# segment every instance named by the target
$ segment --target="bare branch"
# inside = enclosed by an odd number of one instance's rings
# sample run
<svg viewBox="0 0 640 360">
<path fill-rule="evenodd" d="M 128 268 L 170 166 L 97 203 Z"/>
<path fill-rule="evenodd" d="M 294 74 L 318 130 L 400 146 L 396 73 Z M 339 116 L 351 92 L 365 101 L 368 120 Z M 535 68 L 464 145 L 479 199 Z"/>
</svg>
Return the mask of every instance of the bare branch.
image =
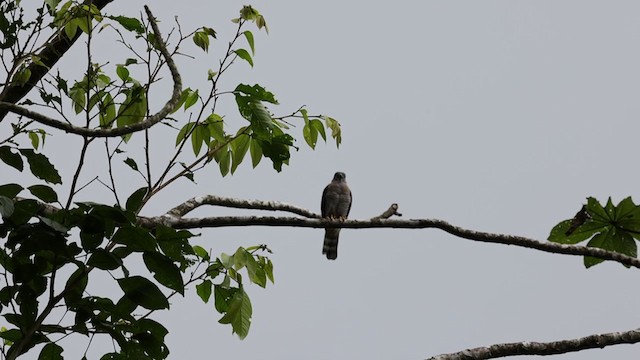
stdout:
<svg viewBox="0 0 640 360">
<path fill-rule="evenodd" d="M 195 197 L 190 199 L 168 211 L 167 215 L 175 217 L 182 217 L 196 208 L 205 205 L 209 205 L 235 208 L 261 210 L 286 211 L 309 218 L 320 218 L 320 215 L 296 206 L 276 201 L 272 201 L 250 200 L 217 196 L 213 195 L 204 195 L 206 196 Z"/>
<path fill-rule="evenodd" d="M 176 65 L 167 49 L 155 19 L 147 6 L 144 7 L 157 40 L 156 45 L 162 54 L 171 73 L 174 85 L 171 97 L 161 109 L 155 114 L 138 123 L 111 129 L 98 128 L 94 129 L 76 126 L 41 114 L 10 102 L 0 101 L 0 111 L 3 109 L 28 118 L 40 123 L 71 133 L 88 137 L 115 137 L 124 135 L 147 129 L 166 118 L 175 108 L 179 101 L 182 90 L 182 81 Z"/>
<path fill-rule="evenodd" d="M 636 329 L 631 331 L 600 334 L 596 334 L 576 339 L 564 340 L 544 343 L 534 342 L 527 342 L 496 344 L 488 347 L 481 347 L 450 354 L 444 354 L 429 358 L 427 360 L 471 360 L 490 359 L 509 356 L 526 355 L 550 355 L 561 354 L 580 351 L 588 349 L 601 348 L 612 345 L 625 344 L 631 344 L 640 342 L 640 329 Z"/>
</svg>

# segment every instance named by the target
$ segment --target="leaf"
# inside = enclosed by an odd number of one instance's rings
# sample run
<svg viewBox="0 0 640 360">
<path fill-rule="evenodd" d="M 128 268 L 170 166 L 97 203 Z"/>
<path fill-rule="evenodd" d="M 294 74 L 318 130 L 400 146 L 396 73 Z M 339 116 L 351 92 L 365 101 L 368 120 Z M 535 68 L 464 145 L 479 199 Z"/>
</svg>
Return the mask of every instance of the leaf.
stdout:
<svg viewBox="0 0 640 360">
<path fill-rule="evenodd" d="M 188 89 L 187 95 L 184 102 L 184 110 L 188 110 L 187 109 L 195 104 L 199 98 L 199 91 L 197 90 L 194 91 L 190 89 Z"/>
<path fill-rule="evenodd" d="M 247 50 L 243 49 L 238 49 L 233 52 L 239 57 L 249 63 L 252 68 L 253 66 L 253 61 L 251 56 Z"/>
<path fill-rule="evenodd" d="M 235 139 L 230 143 L 232 152 L 232 162 L 231 173 L 233 174 L 237 168 L 240 163 L 241 163 L 249 148 L 250 137 L 245 134 L 241 134 Z M 240 129 L 239 132 L 241 132 L 245 129 Z"/>
<path fill-rule="evenodd" d="M 0 158 L 3 162 L 19 171 L 23 171 L 24 166 L 23 161 L 21 157 L 18 153 L 14 153 L 9 146 L 0 146 Z"/>
<path fill-rule="evenodd" d="M 137 164 L 134 159 L 128 158 L 124 160 L 124 163 L 128 165 L 131 168 L 136 171 L 138 170 L 138 168 Z"/>
<path fill-rule="evenodd" d="M 9 217 L 13 214 L 15 207 L 14 209 L 14 204 L 11 198 L 10 198 L 0 195 L 0 217 L 4 218 L 8 218 Z"/>
<path fill-rule="evenodd" d="M 157 243 L 153 236 L 146 230 L 137 227 L 129 226 L 125 226 L 118 229 L 111 240 L 116 243 L 126 245 L 131 251 L 138 252 L 150 251 L 152 252 L 156 251 L 156 247 Z"/>
<path fill-rule="evenodd" d="M 134 213 L 138 213 L 142 205 L 144 199 L 148 192 L 148 187 L 145 186 L 137 190 L 129 196 L 126 202 L 125 209 Z"/>
<path fill-rule="evenodd" d="M 549 241 L 562 244 L 576 244 L 590 238 L 595 234 L 599 232 L 606 231 L 607 226 L 597 222 L 592 221 L 588 221 L 584 224 L 580 226 L 572 233 L 568 236 L 565 234 L 572 224 L 572 218 L 559 223 L 552 229 L 548 239 Z"/>
<path fill-rule="evenodd" d="M 99 109 L 100 112 L 99 117 L 100 126 L 108 128 L 112 126 L 113 122 L 116 117 L 116 109 L 115 104 L 111 95 L 107 93 L 100 104 Z"/>
<path fill-rule="evenodd" d="M 153 273 L 155 279 L 161 284 L 168 288 L 176 291 L 184 296 L 184 284 L 180 270 L 171 259 L 157 252 L 145 252 L 143 255 L 144 262 L 148 270 Z"/>
<path fill-rule="evenodd" d="M 196 46 L 200 47 L 201 48 L 206 52 L 208 52 L 209 44 L 209 40 L 208 36 L 205 32 L 201 31 L 196 31 L 193 36 L 192 39 Z"/>
<path fill-rule="evenodd" d="M 91 255 L 88 260 L 87 265 L 95 267 L 99 269 L 106 270 L 114 270 L 121 266 L 122 266 L 122 260 L 118 257 L 112 253 L 103 249 L 96 249 Z"/>
<path fill-rule="evenodd" d="M 210 114 L 205 121 L 209 130 L 209 132 L 214 139 L 222 144 L 225 140 L 226 142 L 226 137 L 225 133 L 223 129 L 224 126 L 224 122 L 222 117 L 216 114 Z"/>
<path fill-rule="evenodd" d="M 205 261 L 207 261 L 210 259 L 210 255 L 209 254 L 205 249 L 198 245 L 195 245 L 192 247 L 195 254 L 196 255 Z"/>
<path fill-rule="evenodd" d="M 141 276 L 133 276 L 126 278 L 122 278 L 117 280 L 120 287 L 130 301 L 149 310 L 169 309 L 169 303 L 167 299 L 157 286 L 147 279 Z"/>
<path fill-rule="evenodd" d="M 317 143 L 318 133 L 317 129 L 315 127 L 311 126 L 309 122 L 306 122 L 303 128 L 303 136 L 307 144 L 313 149 L 315 149 L 316 143 Z"/>
<path fill-rule="evenodd" d="M 255 54 L 254 37 L 251 31 L 247 30 L 248 31 L 244 31 L 243 34 L 247 40 L 248 43 L 251 49 L 252 53 L 252 54 L 256 55 Z"/>
<path fill-rule="evenodd" d="M 317 119 L 311 119 L 309 122 L 311 126 L 312 127 L 316 129 L 317 131 L 321 136 L 326 143 L 326 135 L 324 127 L 321 121 Z"/>
<path fill-rule="evenodd" d="M 229 307 L 226 312 L 226 313 L 219 321 L 219 323 L 232 325 L 233 333 L 236 333 L 240 339 L 244 339 L 248 334 L 251 323 L 252 309 L 249 297 L 241 287 L 233 295 L 229 303 Z"/>
<path fill-rule="evenodd" d="M 208 302 L 212 293 L 212 283 L 210 280 L 206 279 L 201 283 L 196 285 L 196 291 L 198 295 L 203 301 L 204 303 Z"/>
<path fill-rule="evenodd" d="M 196 126 L 197 125 L 193 122 L 189 122 L 183 126 L 179 132 L 176 138 L 176 144 L 174 145 L 178 146 L 192 130 L 194 126 Z"/>
<path fill-rule="evenodd" d="M 84 110 L 86 103 L 86 94 L 85 90 L 80 83 L 77 83 L 70 89 L 68 94 L 73 103 L 75 113 L 78 114 Z"/>
<path fill-rule="evenodd" d="M 61 360 L 63 359 L 62 355 L 63 349 L 62 347 L 54 343 L 47 343 L 42 349 L 38 358 L 38 360 Z"/>
<path fill-rule="evenodd" d="M 86 288 L 88 282 L 88 278 L 87 273 L 84 268 L 78 268 L 68 279 L 65 286 L 64 299 L 67 307 L 71 307 L 82 298 L 82 294 Z"/>
<path fill-rule="evenodd" d="M 279 104 L 276 99 L 274 94 L 268 91 L 263 87 L 257 84 L 252 86 L 244 84 L 239 84 L 234 91 L 237 95 L 239 92 L 241 96 L 243 94 L 250 98 L 254 100 L 265 101 L 274 104 Z"/>
<path fill-rule="evenodd" d="M 326 126 L 330 129 L 331 129 L 332 134 L 330 135 L 335 139 L 336 143 L 336 147 L 337 145 L 338 149 L 341 143 L 341 129 L 340 125 L 336 120 L 332 118 L 327 116 L 323 116 Z"/>
<path fill-rule="evenodd" d="M 145 95 L 144 88 L 137 84 L 127 91 L 127 97 L 119 108 L 116 123 L 117 127 L 120 128 L 128 126 L 142 121 L 146 115 L 147 109 L 147 100 Z M 128 134 L 122 137 L 127 142 L 130 138 L 132 134 Z"/>
<path fill-rule="evenodd" d="M 32 174 L 38 178 L 43 180 L 49 183 L 57 184 L 61 184 L 62 180 L 58 172 L 55 168 L 49 161 L 47 157 L 30 149 L 19 149 L 20 153 L 27 158 Z"/>
<path fill-rule="evenodd" d="M 0 185 L 0 195 L 7 197 L 11 199 L 18 195 L 23 189 L 23 187 L 19 185 L 14 183 L 9 183 L 11 184 Z"/>
<path fill-rule="evenodd" d="M 128 76 L 130 75 L 129 71 L 124 65 L 118 64 L 116 67 L 116 73 L 120 79 L 124 82 L 126 82 L 128 81 L 130 77 Z"/>
<path fill-rule="evenodd" d="M 28 131 L 28 136 L 32 144 L 32 147 L 36 150 L 38 149 L 39 143 L 39 138 L 36 132 L 32 131 Z"/>
<path fill-rule="evenodd" d="M 231 152 L 229 148 L 229 145 L 227 145 L 223 147 L 217 152 L 218 154 L 218 161 L 219 167 L 221 174 L 223 177 L 227 175 L 229 173 L 231 161 Z"/>
<path fill-rule="evenodd" d="M 618 252 L 629 256 L 636 257 L 637 255 L 637 245 L 631 236 L 627 233 L 623 231 L 618 231 L 615 227 L 611 227 L 606 231 L 598 234 L 591 239 L 587 245 L 587 246 L 600 248 L 605 250 Z M 585 255 L 584 262 L 585 267 L 588 268 L 605 261 L 602 259 L 586 256 Z"/>
<path fill-rule="evenodd" d="M 144 28 L 142 24 L 138 19 L 134 18 L 127 17 L 121 16 L 109 16 L 107 17 L 117 22 L 125 29 L 129 31 L 133 31 L 139 34 L 144 33 Z"/>
<path fill-rule="evenodd" d="M 39 199 L 47 203 L 53 203 L 59 201 L 56 193 L 51 187 L 44 185 L 34 185 L 29 187 L 28 186 L 28 190 L 35 196 Z"/>
<path fill-rule="evenodd" d="M 191 135 L 192 145 L 193 151 L 196 156 L 200 153 L 203 143 L 209 143 L 211 135 L 210 135 L 208 127 L 203 124 L 198 124 L 194 130 Z"/>
<path fill-rule="evenodd" d="M 260 144 L 256 139 L 252 138 L 251 137 L 250 146 L 250 152 L 252 160 L 252 165 L 254 169 L 260 162 L 263 154 L 261 145 Z"/>
</svg>

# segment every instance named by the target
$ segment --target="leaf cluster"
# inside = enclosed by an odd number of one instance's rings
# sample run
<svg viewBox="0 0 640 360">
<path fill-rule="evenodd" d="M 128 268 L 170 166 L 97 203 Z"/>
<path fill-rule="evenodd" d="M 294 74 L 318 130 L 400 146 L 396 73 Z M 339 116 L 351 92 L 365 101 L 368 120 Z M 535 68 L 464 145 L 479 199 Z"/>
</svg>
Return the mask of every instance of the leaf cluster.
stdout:
<svg viewBox="0 0 640 360">
<path fill-rule="evenodd" d="M 576 244 L 587 241 L 586 246 L 595 247 L 628 255 L 633 257 L 637 257 L 637 245 L 636 240 L 640 240 L 640 206 L 633 203 L 631 197 L 627 197 L 614 206 L 610 197 L 604 206 L 594 198 L 588 197 L 586 206 L 574 218 L 562 221 L 553 227 L 547 240 L 562 244 Z M 585 256 L 584 265 L 588 268 L 605 261 L 601 259 Z"/>
</svg>

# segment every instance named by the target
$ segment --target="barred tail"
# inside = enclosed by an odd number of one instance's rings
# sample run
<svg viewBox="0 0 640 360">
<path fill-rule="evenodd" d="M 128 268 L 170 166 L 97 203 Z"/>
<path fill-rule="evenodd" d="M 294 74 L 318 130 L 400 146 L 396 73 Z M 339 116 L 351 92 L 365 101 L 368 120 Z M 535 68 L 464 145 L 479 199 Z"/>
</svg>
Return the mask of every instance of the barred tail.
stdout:
<svg viewBox="0 0 640 360">
<path fill-rule="evenodd" d="M 340 230 L 339 228 L 330 228 L 325 230 L 325 234 L 323 248 L 323 254 L 326 254 L 327 259 L 334 260 L 337 258 L 337 254 L 338 242 Z"/>
</svg>

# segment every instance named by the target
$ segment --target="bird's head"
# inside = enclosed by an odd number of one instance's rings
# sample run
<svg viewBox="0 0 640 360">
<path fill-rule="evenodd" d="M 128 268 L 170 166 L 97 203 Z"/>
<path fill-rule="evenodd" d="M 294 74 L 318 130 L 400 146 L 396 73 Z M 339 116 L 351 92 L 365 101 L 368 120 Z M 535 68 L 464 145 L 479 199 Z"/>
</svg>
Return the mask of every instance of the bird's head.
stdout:
<svg viewBox="0 0 640 360">
<path fill-rule="evenodd" d="M 336 172 L 334 176 L 333 181 L 343 182 L 346 181 L 346 177 L 345 173 L 341 172 Z"/>
</svg>

